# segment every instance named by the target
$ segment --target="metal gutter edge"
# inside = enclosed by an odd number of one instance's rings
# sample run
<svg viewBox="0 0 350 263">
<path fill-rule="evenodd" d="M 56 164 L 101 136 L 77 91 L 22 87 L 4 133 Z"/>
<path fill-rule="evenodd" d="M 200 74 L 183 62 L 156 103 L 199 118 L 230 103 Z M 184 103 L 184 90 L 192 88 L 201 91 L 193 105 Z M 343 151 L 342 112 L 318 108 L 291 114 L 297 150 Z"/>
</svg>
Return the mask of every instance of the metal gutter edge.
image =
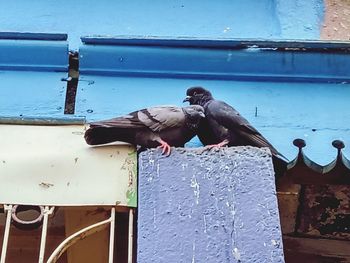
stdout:
<svg viewBox="0 0 350 263">
<path fill-rule="evenodd" d="M 82 42 L 87 45 L 132 45 L 155 46 L 184 47 L 201 47 L 240 49 L 251 48 L 249 47 L 264 48 L 291 49 L 324 49 L 350 51 L 350 42 L 341 41 L 306 40 L 300 41 L 301 40 L 258 39 L 243 39 L 221 38 L 214 39 L 204 38 L 180 37 L 175 38 L 173 37 L 138 36 L 97 36 L 85 36 L 81 37 Z"/>
<path fill-rule="evenodd" d="M 33 117 L 29 116 L 21 117 L 12 117 L 0 116 L 0 124 L 9 124 L 14 125 L 12 124 L 21 125 L 47 125 L 51 126 L 58 125 L 81 125 L 86 123 L 86 121 L 85 117 L 64 117 L 60 118 L 50 117 Z"/>
<path fill-rule="evenodd" d="M 64 33 L 41 33 L 23 32 L 0 32 L 0 40 L 3 39 L 23 40 L 38 40 L 65 41 L 68 39 L 68 35 Z"/>
<path fill-rule="evenodd" d="M 319 81 L 346 82 L 350 81 L 350 67 L 349 52 L 316 51 L 304 52 L 297 50 L 289 50 L 281 51 L 271 48 L 264 48 L 254 47 L 242 49 L 200 47 L 202 48 L 176 46 L 172 47 L 166 46 L 129 45 L 88 45 L 81 45 L 79 52 L 80 60 L 80 74 L 86 74 L 120 76 L 136 76 L 145 77 L 149 76 L 183 78 L 230 79 L 265 79 L 269 80 L 278 79 L 289 79 L 294 82 L 299 79 L 315 82 Z"/>
</svg>

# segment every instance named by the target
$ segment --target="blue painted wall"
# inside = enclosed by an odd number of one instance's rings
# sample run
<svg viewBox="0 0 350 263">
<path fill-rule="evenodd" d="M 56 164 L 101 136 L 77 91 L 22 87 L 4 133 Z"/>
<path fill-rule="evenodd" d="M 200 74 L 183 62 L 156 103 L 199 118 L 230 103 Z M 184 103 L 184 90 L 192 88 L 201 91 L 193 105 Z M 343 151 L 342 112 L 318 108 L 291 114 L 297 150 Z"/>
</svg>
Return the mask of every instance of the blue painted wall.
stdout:
<svg viewBox="0 0 350 263">
<path fill-rule="evenodd" d="M 320 39 L 320 30 L 324 17 L 324 0 L 275 0 L 275 10 L 278 18 L 280 30 L 280 38 L 293 39 Z"/>
<path fill-rule="evenodd" d="M 208 88 L 217 99 L 225 100 L 238 110 L 260 131 L 271 141 L 282 154 L 291 159 L 296 156 L 297 150 L 291 143 L 296 138 L 306 139 L 307 145 L 305 152 L 311 159 L 325 165 L 336 157 L 336 152 L 331 145 L 333 139 L 342 139 L 348 147 L 344 148 L 344 154 L 350 157 L 350 129 L 346 120 L 350 119 L 350 111 L 348 107 L 348 100 L 350 96 L 350 84 L 283 82 L 229 81 L 194 79 L 186 79 L 109 77 L 86 75 L 81 78 L 78 89 L 76 114 L 80 116 L 86 116 L 88 120 L 97 120 L 125 114 L 134 110 L 152 105 L 169 104 L 181 105 L 187 88 L 191 86 L 201 85 Z M 191 145 L 196 146 L 200 145 L 196 139 Z M 258 106 L 258 116 L 255 118 L 255 110 Z"/>
<path fill-rule="evenodd" d="M 290 51 L 278 51 L 272 48 L 257 48 L 233 49 L 225 47 L 211 49 L 194 47 L 197 42 L 186 40 L 185 44 L 193 47 L 179 47 L 180 43 L 170 47 L 138 45 L 134 46 L 118 45 L 84 45 L 80 50 L 80 67 L 81 75 L 77 94 L 76 115 L 87 116 L 87 120 L 95 120 L 109 118 L 152 105 L 167 104 L 181 105 L 187 88 L 193 86 L 203 86 L 211 90 L 215 98 L 226 101 L 239 111 L 284 155 L 291 160 L 296 156 L 297 149 L 291 145 L 295 138 L 304 138 L 309 146 L 304 150 L 311 159 L 322 164 L 329 164 L 337 154 L 330 144 L 334 139 L 343 139 L 346 145 L 350 145 L 349 128 L 345 120 L 349 119 L 348 100 L 350 96 L 350 67 L 348 53 L 337 53 L 313 51 L 306 52 Z M 350 147 L 346 147 L 344 153 L 350 157 Z M 188 145 L 200 145 L 197 139 Z M 242 78 L 246 81 L 237 81 Z M 254 115 L 257 107 L 257 116 Z"/>
<path fill-rule="evenodd" d="M 64 114 L 64 109 L 66 90 L 66 82 L 60 79 L 67 77 L 67 73 L 55 72 L 36 72 L 14 71 L 0 71 L 0 117 L 5 116 L 19 117 L 23 116 L 62 117 Z"/>
<path fill-rule="evenodd" d="M 152 2 L 145 0 L 130 1 L 126 0 L 111 1 L 107 0 L 95 1 L 93 3 L 81 0 L 72 1 L 38 0 L 34 1 L 20 0 L 0 0 L 0 31 L 45 32 L 65 32 L 69 34 L 70 49 L 77 50 L 80 43 L 79 36 L 92 34 L 103 35 L 138 35 L 143 36 L 147 35 L 164 36 L 190 36 L 215 38 L 222 37 L 226 38 L 311 39 L 319 39 L 319 30 L 323 14 L 323 0 L 304 1 L 300 0 L 249 0 L 241 1 L 223 0 L 219 2 L 208 0 L 194 0 L 190 1 L 176 0 L 153 0 Z"/>
</svg>

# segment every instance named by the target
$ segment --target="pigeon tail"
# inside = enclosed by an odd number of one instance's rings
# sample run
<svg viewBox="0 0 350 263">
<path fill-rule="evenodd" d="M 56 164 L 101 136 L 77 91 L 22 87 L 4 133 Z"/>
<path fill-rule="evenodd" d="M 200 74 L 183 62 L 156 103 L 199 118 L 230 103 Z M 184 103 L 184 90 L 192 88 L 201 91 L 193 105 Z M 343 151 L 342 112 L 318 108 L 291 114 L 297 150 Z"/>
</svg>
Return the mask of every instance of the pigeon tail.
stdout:
<svg viewBox="0 0 350 263">
<path fill-rule="evenodd" d="M 87 144 L 92 145 L 97 145 L 104 144 L 117 141 L 121 141 L 131 143 L 132 141 L 133 136 L 128 129 L 124 129 L 112 127 L 90 127 L 85 133 L 84 137 L 86 141 Z"/>
</svg>

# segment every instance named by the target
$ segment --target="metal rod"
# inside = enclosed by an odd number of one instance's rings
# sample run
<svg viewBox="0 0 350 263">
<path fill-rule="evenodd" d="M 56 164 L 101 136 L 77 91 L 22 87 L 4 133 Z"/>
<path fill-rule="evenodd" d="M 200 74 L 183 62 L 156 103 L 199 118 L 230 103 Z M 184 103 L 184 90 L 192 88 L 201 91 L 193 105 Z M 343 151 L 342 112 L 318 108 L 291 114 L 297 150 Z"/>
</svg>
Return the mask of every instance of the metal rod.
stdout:
<svg viewBox="0 0 350 263">
<path fill-rule="evenodd" d="M 51 207 L 51 209 L 47 206 L 45 206 L 44 210 L 44 214 L 42 228 L 41 239 L 39 255 L 39 263 L 43 263 L 44 261 L 44 257 L 46 241 L 47 232 L 48 220 L 48 216 L 53 213 L 54 207 Z"/>
<path fill-rule="evenodd" d="M 81 240 L 93 234 L 101 231 L 106 228 L 111 221 L 111 218 L 102 221 L 94 224 L 84 228 L 76 232 L 70 236 L 68 237 L 56 248 L 47 261 L 47 263 L 56 263 L 59 258 L 68 248 L 74 244 L 79 240 Z"/>
<path fill-rule="evenodd" d="M 134 211 L 135 210 L 131 209 L 129 211 L 129 224 L 128 241 L 128 263 L 132 263 L 133 261 L 133 227 L 134 223 L 133 216 Z"/>
<path fill-rule="evenodd" d="M 115 209 L 113 206 L 111 209 L 110 233 L 109 250 L 109 263 L 113 263 L 114 248 L 114 244 L 115 228 Z"/>
<path fill-rule="evenodd" d="M 0 262 L 3 263 L 5 263 L 6 258 L 7 248 L 9 236 L 10 227 L 11 223 L 11 217 L 12 205 L 4 205 L 4 209 L 6 212 L 6 220 L 4 234 L 3 242 L 2 247 L 1 258 Z"/>
</svg>

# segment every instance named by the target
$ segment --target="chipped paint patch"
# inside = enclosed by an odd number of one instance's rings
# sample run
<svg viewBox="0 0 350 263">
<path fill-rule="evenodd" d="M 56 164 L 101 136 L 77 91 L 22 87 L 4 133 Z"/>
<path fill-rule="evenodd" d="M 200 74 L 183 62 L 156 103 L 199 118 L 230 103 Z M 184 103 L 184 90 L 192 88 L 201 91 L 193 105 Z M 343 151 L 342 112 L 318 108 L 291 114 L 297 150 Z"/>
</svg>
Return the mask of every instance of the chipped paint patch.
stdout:
<svg viewBox="0 0 350 263">
<path fill-rule="evenodd" d="M 127 202 L 128 206 L 135 207 L 137 206 L 137 151 L 133 151 L 129 153 L 127 158 L 126 158 L 124 163 L 121 169 L 126 170 L 127 170 L 128 174 L 128 188 L 126 192 L 126 194 Z"/>
<path fill-rule="evenodd" d="M 240 253 L 238 249 L 238 248 L 235 247 L 233 250 L 233 254 L 235 259 L 238 261 L 240 261 L 241 257 Z"/>
<path fill-rule="evenodd" d="M 39 187 L 40 186 L 44 188 L 49 188 L 55 185 L 51 183 L 40 182 L 42 183 L 39 183 Z"/>
<path fill-rule="evenodd" d="M 197 181 L 196 175 L 194 174 L 191 180 L 191 184 L 190 185 L 193 189 L 196 203 L 198 206 L 199 200 L 200 190 L 199 190 L 200 188 L 199 183 Z"/>
</svg>

